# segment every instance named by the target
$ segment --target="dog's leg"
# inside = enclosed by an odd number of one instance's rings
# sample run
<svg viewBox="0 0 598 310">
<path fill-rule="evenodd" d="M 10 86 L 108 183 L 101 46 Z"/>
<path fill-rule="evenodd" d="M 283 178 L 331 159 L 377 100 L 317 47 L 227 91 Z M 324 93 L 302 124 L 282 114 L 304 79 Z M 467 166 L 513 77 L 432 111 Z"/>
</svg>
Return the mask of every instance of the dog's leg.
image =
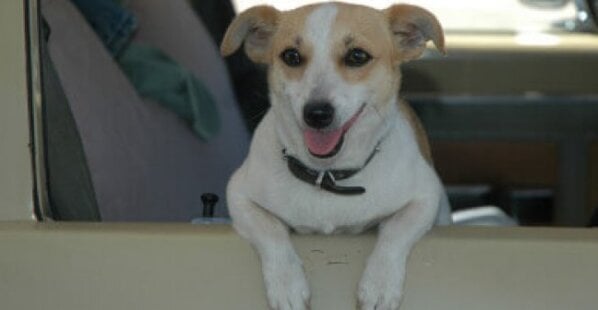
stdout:
<svg viewBox="0 0 598 310">
<path fill-rule="evenodd" d="M 309 302 L 310 292 L 300 259 L 296 253 L 289 237 L 288 228 L 274 216 L 244 197 L 235 194 L 227 196 L 231 214 L 233 218 L 233 224 L 238 233 L 250 242 L 255 249 L 261 259 L 262 269 L 269 305 L 273 310 L 304 310 L 309 308 Z"/>
<path fill-rule="evenodd" d="M 395 310 L 399 308 L 401 300 L 407 258 L 412 247 L 425 233 L 433 225 L 438 209 L 434 204 L 438 205 L 438 198 L 434 201 L 413 201 L 398 212 L 381 223 L 377 243 L 372 253 L 368 259 L 366 267 L 359 284 L 358 297 L 362 310 Z"/>
</svg>

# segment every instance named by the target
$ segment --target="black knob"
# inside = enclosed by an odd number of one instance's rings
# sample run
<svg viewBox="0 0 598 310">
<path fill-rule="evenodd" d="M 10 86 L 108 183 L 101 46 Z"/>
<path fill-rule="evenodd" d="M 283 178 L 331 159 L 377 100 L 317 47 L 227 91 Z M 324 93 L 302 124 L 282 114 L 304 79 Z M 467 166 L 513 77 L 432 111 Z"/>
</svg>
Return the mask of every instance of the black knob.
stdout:
<svg viewBox="0 0 598 310">
<path fill-rule="evenodd" d="M 211 193 L 205 193 L 201 195 L 201 199 L 203 204 L 203 217 L 212 217 L 214 216 L 214 212 L 215 206 L 219 199 L 218 195 Z"/>
<path fill-rule="evenodd" d="M 323 101 L 318 101 L 316 102 L 310 102 L 305 105 L 303 111 L 303 117 L 306 124 L 311 127 L 316 129 L 320 129 L 324 128 L 328 126 L 333 122 L 335 109 L 329 102 Z"/>
</svg>

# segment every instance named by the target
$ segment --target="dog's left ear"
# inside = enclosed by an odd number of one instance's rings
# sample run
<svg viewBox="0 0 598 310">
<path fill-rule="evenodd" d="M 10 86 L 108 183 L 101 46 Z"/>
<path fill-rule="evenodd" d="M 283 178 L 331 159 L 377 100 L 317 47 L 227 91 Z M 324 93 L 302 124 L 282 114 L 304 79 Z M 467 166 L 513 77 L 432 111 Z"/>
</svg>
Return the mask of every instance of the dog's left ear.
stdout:
<svg viewBox="0 0 598 310">
<path fill-rule="evenodd" d="M 430 12 L 420 7 L 411 5 L 401 4 L 396 4 L 384 10 L 393 36 L 394 44 L 397 49 L 397 57 L 399 61 L 406 61 L 416 59 L 422 54 L 425 49 L 427 41 L 432 40 L 437 48 L 442 54 L 446 54 L 444 43 L 444 36 L 442 28 L 436 17 Z"/>
<path fill-rule="evenodd" d="M 277 27 L 280 12 L 271 6 L 262 5 L 253 7 L 243 12 L 235 18 L 227 30 L 220 47 L 221 55 L 227 56 L 233 53 L 244 44 L 246 54 L 253 61 L 257 63 L 268 63 L 271 39 L 275 32 Z"/>
</svg>

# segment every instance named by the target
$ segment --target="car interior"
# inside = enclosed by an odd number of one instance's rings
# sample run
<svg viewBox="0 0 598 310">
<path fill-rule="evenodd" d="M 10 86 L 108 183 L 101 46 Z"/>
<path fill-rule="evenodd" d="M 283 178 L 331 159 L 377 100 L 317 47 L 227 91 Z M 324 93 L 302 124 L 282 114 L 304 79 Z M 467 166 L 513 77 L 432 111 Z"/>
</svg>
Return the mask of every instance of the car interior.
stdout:
<svg viewBox="0 0 598 310">
<path fill-rule="evenodd" d="M 251 63 L 242 51 L 224 60 L 217 50 L 227 26 L 237 12 L 254 5 L 257 1 L 124 1 L 120 3 L 44 0 L 41 4 L 41 45 L 47 185 L 47 203 L 37 209 L 38 217 L 62 221 L 146 221 L 207 222 L 228 217 L 224 190 L 228 178 L 245 157 L 252 132 L 269 106 L 265 67 Z M 419 1 L 439 15 L 447 36 L 448 57 L 429 51 L 419 60 L 404 64 L 401 94 L 416 110 L 431 139 L 435 165 L 447 189 L 456 223 L 488 225 L 560 226 L 584 226 L 596 224 L 590 220 L 598 204 L 598 166 L 596 74 L 598 59 L 594 1 L 541 1 L 498 1 L 473 7 L 469 0 L 451 7 L 439 1 Z M 285 10 L 306 2 L 270 1 Z M 214 119 L 214 128 L 198 128 Z M 474 9 L 459 15 L 459 10 L 468 5 Z M 391 1 L 378 1 L 372 5 L 387 6 Z M 179 82 L 164 83 L 170 77 L 179 77 Z"/>
</svg>

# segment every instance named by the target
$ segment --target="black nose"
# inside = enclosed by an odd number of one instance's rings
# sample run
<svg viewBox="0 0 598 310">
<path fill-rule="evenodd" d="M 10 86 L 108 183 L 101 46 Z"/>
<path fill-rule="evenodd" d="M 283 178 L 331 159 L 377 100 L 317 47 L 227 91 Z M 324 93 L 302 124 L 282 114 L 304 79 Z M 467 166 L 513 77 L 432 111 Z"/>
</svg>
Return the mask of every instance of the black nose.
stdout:
<svg viewBox="0 0 598 310">
<path fill-rule="evenodd" d="M 334 119 L 334 108 L 329 102 L 321 101 L 315 102 L 310 102 L 305 105 L 303 111 L 303 116 L 305 123 L 309 126 L 313 128 L 319 129 L 324 128 L 331 124 Z"/>
</svg>

